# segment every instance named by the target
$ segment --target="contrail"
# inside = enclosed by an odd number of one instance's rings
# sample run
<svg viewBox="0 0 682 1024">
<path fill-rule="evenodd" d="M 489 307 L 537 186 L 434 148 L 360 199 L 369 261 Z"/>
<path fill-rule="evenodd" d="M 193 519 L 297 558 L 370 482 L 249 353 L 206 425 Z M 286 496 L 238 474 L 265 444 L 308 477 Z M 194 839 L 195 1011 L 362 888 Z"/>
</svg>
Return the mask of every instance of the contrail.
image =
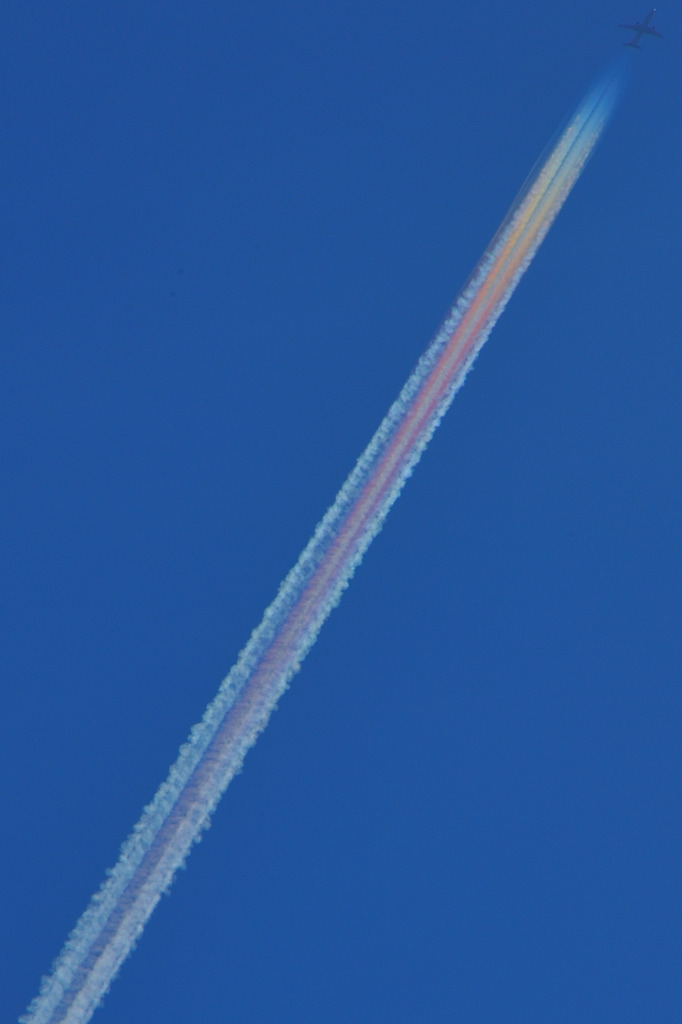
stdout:
<svg viewBox="0 0 682 1024">
<path fill-rule="evenodd" d="M 437 333 L 288 576 L 201 720 L 193 729 L 168 776 L 121 849 L 119 860 L 75 927 L 37 996 L 21 1020 L 24 1024 L 85 1024 L 91 1017 L 125 958 L 131 951 L 159 899 L 205 827 L 218 802 L 316 638 L 413 469 L 585 165 L 606 124 L 617 99 L 620 77 L 615 71 L 589 92 L 545 159 L 529 179 Z"/>
</svg>

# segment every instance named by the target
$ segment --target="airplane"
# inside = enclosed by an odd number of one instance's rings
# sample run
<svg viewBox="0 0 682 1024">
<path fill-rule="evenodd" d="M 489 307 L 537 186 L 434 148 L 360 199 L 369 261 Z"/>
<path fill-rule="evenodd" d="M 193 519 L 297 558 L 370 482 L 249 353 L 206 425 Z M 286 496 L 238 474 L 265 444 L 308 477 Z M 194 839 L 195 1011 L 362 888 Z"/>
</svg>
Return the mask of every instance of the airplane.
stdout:
<svg viewBox="0 0 682 1024">
<path fill-rule="evenodd" d="M 641 49 L 639 45 L 639 40 L 645 35 L 652 35 L 662 38 L 662 36 L 651 23 L 651 21 L 656 11 L 656 8 L 650 10 L 642 23 L 637 22 L 633 25 L 620 24 L 619 27 L 634 31 L 636 35 L 631 41 L 623 44 L 625 46 Z"/>
</svg>

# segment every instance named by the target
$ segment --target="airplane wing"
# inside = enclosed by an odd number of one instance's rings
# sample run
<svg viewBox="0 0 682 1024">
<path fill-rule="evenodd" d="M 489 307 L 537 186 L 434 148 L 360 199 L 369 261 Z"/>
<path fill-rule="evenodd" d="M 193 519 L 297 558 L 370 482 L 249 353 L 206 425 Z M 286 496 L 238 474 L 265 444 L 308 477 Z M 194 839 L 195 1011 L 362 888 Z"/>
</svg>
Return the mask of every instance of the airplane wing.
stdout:
<svg viewBox="0 0 682 1024">
<path fill-rule="evenodd" d="M 653 26 L 649 26 L 647 23 L 641 24 L 621 24 L 617 27 L 619 27 L 635 32 L 635 42 L 645 35 L 650 35 L 663 38 L 662 34 L 656 30 Z"/>
</svg>

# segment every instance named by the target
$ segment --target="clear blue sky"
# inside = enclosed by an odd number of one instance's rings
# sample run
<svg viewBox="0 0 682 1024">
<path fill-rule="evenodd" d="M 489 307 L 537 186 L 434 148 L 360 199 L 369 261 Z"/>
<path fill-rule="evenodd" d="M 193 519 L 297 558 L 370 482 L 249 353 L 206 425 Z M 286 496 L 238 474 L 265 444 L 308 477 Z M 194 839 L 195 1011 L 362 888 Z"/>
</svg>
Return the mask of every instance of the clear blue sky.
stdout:
<svg viewBox="0 0 682 1024">
<path fill-rule="evenodd" d="M 361 2 L 28 0 L 6 4 L 0 19 L 0 202 L 2 550 L 0 930 L 0 1018 L 11 1022 L 21 1012 L 185 738 L 438 324 L 545 144 L 626 38 L 615 24 L 645 16 L 646 4 L 588 0 L 530 3 Z M 655 16 L 664 37 L 631 54 L 636 73 L 607 134 L 385 527 L 293 685 L 97 1016 L 98 1024 L 202 1021 L 315 1024 L 678 1022 L 682 1013 L 681 510 L 682 10 L 669 4 Z"/>
</svg>

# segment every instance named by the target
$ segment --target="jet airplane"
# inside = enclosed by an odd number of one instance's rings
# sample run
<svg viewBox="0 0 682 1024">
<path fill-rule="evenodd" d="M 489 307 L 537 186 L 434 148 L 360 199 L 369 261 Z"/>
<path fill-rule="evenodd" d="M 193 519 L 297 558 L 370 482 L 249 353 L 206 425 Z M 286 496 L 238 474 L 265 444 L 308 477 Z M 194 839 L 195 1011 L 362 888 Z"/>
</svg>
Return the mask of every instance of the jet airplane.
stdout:
<svg viewBox="0 0 682 1024">
<path fill-rule="evenodd" d="M 642 49 L 639 45 L 639 40 L 645 35 L 650 35 L 662 38 L 662 36 L 651 23 L 651 21 L 657 9 L 651 9 L 642 23 L 637 22 L 633 25 L 621 24 L 619 27 L 634 31 L 636 33 L 632 40 L 623 44 L 625 46 Z"/>
</svg>

